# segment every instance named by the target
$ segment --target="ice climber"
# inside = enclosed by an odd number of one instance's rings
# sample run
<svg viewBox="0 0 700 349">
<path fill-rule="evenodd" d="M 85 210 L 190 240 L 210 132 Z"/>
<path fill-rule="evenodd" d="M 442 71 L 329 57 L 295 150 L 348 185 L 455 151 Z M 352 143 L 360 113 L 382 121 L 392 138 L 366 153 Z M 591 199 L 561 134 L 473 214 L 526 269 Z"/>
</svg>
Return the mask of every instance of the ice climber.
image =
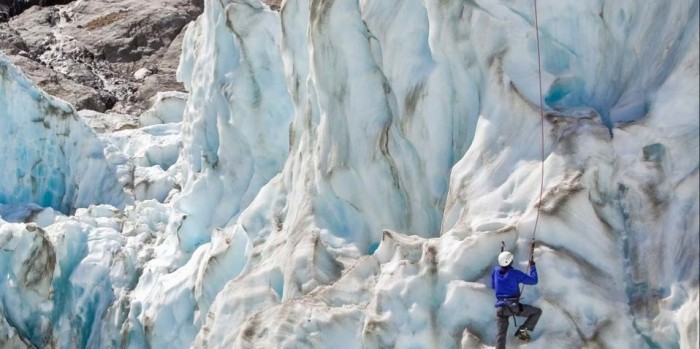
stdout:
<svg viewBox="0 0 700 349">
<path fill-rule="evenodd" d="M 541 309 L 530 305 L 520 303 L 520 291 L 519 284 L 534 285 L 538 283 L 538 277 L 533 256 L 529 261 L 530 267 L 530 271 L 529 275 L 512 267 L 513 258 L 513 254 L 507 251 L 502 251 L 498 257 L 498 262 L 499 266 L 494 268 L 492 272 L 492 281 L 491 286 L 495 291 L 497 301 L 495 305 L 497 318 L 497 326 L 496 349 L 505 349 L 506 337 L 509 324 L 509 317 L 514 316 L 527 317 L 526 321 L 517 329 L 515 336 L 522 340 L 528 341 L 530 338 L 528 331 L 533 331 L 542 313 Z"/>
</svg>

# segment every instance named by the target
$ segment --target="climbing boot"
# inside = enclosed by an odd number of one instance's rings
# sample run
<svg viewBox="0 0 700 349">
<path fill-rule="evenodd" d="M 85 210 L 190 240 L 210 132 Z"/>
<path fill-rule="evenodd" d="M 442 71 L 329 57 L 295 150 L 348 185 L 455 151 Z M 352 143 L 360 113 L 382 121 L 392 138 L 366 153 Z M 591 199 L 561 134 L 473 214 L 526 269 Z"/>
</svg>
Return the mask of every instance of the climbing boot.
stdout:
<svg viewBox="0 0 700 349">
<path fill-rule="evenodd" d="M 521 328 L 516 331 L 515 336 L 516 337 L 523 341 L 529 341 L 531 338 L 526 329 L 525 328 Z"/>
</svg>

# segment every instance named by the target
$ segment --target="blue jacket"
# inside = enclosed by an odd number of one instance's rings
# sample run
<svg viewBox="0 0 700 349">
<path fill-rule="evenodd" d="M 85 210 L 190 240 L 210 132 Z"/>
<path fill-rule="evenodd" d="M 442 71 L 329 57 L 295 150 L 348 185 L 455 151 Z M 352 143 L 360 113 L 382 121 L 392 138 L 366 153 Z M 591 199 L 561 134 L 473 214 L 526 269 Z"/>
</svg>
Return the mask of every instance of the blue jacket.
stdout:
<svg viewBox="0 0 700 349">
<path fill-rule="evenodd" d="M 520 298 L 520 293 L 519 284 L 533 285 L 538 283 L 538 277 L 536 269 L 534 265 L 531 265 L 530 276 L 524 273 L 511 267 L 495 267 L 492 272 L 491 286 L 495 291 L 496 297 L 498 300 L 495 305 L 497 307 L 507 305 L 514 302 L 504 300 L 507 298 Z"/>
</svg>

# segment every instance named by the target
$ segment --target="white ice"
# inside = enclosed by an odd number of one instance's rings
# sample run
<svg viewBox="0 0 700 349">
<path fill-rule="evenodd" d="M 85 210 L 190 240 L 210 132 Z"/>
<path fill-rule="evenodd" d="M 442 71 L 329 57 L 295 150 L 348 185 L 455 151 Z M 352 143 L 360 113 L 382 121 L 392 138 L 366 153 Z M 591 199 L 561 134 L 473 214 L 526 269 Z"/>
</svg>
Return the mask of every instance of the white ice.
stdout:
<svg viewBox="0 0 700 349">
<path fill-rule="evenodd" d="M 187 30 L 178 74 L 189 94 L 162 94 L 136 128 L 96 135 L 77 119 L 71 126 L 98 142 L 105 170 L 89 178 L 112 178 L 109 188 L 135 200 L 114 202 L 103 192 L 84 201 L 38 201 L 34 196 L 2 190 L 0 233 L 0 346 L 230 348 L 492 348 L 495 344 L 495 308 L 489 277 L 502 240 L 524 270 L 534 231 L 540 284 L 525 288 L 523 301 L 543 308 L 543 316 L 527 346 L 509 338 L 508 347 L 696 348 L 699 336 L 700 195 L 699 4 L 697 0 L 666 2 L 538 0 L 538 16 L 545 120 L 541 120 L 536 34 L 532 1 L 386 0 L 286 0 L 278 14 L 256 0 L 205 0 L 205 11 Z M 2 57 L 3 80 L 0 91 L 0 115 L 11 124 L 30 124 L 3 111 L 29 110 L 28 118 L 44 117 L 39 91 Z M 53 127 L 32 130 L 4 144 L 7 154 L 36 147 L 31 136 L 56 137 Z M 59 159 L 54 166 L 65 171 L 88 165 L 76 146 L 65 152 L 74 162 Z M 31 159 L 55 159 L 55 147 Z M 13 184 L 22 180 L 11 171 L 3 176 Z M 39 196 L 56 189 L 46 185 L 36 187 Z M 541 165 L 544 169 L 542 201 L 539 197 Z M 53 101 L 72 116 L 71 107 Z"/>
<path fill-rule="evenodd" d="M 33 84 L 9 60 L 4 54 L 0 53 L 0 117 L 3 123 L 0 129 L 0 163 L 4 164 L 0 182 L 0 203 L 34 203 L 44 207 L 52 207 L 66 213 L 76 208 L 103 202 L 121 208 L 132 201 L 118 182 L 113 169 L 106 160 L 104 152 L 105 145 L 87 125 L 81 121 L 72 106 L 63 101 L 48 95 Z"/>
</svg>

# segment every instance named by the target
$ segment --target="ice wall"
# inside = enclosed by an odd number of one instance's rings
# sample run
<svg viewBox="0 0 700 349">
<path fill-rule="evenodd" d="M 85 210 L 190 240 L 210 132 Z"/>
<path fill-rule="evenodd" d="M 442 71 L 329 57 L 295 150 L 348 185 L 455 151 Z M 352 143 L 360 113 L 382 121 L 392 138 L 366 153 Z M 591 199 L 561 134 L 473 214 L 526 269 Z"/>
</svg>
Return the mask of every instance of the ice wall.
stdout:
<svg viewBox="0 0 700 349">
<path fill-rule="evenodd" d="M 3 276 L 0 282 L 0 307 L 4 321 L 0 321 L 0 333 L 7 334 L 0 337 L 0 346 L 16 348 L 92 348 L 121 347 L 133 342 L 143 344 L 143 328 L 132 329 L 125 325 L 130 307 L 138 307 L 141 303 L 131 297 L 145 263 L 153 258 L 153 248 L 163 242 L 162 232 L 167 224 L 170 208 L 151 200 L 137 203 L 121 211 L 112 206 L 102 205 L 77 209 L 73 216 L 53 215 L 42 220 L 51 222 L 42 228 L 33 222 L 26 224 L 0 221 L 0 272 Z"/>
<path fill-rule="evenodd" d="M 183 150 L 180 157 L 183 164 L 184 180 L 183 195 L 174 203 L 182 219 L 177 229 L 182 246 L 189 250 L 209 240 L 214 228 L 223 227 L 251 202 L 262 186 L 280 171 L 288 152 L 289 121 L 292 115 L 292 105 L 284 83 L 284 75 L 278 46 L 281 32 L 277 13 L 268 10 L 262 11 L 263 5 L 258 2 L 222 1 L 207 1 L 204 13 L 189 26 L 185 36 L 178 76 L 190 94 L 183 117 Z"/>
<path fill-rule="evenodd" d="M 86 124 L 79 119 L 74 109 L 65 102 L 48 95 L 33 84 L 0 52 L 0 116 L 2 124 L 0 128 L 0 162 L 4 165 L 0 182 L 0 202 L 4 204 L 34 203 L 44 207 L 51 207 L 67 213 L 77 208 L 96 203 L 105 203 L 120 207 L 131 201 L 106 159 L 103 151 L 105 145 Z"/>
<path fill-rule="evenodd" d="M 130 332 L 120 343 L 131 347 L 189 347 L 207 319 L 208 310 L 215 297 L 228 281 L 239 275 L 248 262 L 250 238 L 242 227 L 231 224 L 259 193 L 262 186 L 281 171 L 289 150 L 289 125 L 292 115 L 292 104 L 285 83 L 279 44 L 281 33 L 278 14 L 258 2 L 224 1 L 207 1 L 204 13 L 187 28 L 178 74 L 189 93 L 182 119 L 182 148 L 177 161 L 172 167 L 176 173 L 182 172 L 182 192 L 173 197 L 168 226 L 162 233 L 162 242 L 152 250 L 151 259 L 138 264 L 142 273 L 130 296 L 132 302 L 120 324 Z"/>
<path fill-rule="evenodd" d="M 519 268 L 526 259 L 538 206 L 542 210 L 537 229 L 539 285 L 525 288 L 524 299 L 545 311 L 528 347 L 694 348 L 698 340 L 700 169 L 698 78 L 699 55 L 698 0 L 653 4 L 624 1 L 538 1 L 545 119 L 540 119 L 536 44 L 532 3 L 519 1 L 397 0 L 286 0 L 279 15 L 255 0 L 205 1 L 205 13 L 187 30 L 179 74 L 189 92 L 181 127 L 183 149 L 174 165 L 172 147 L 154 153 L 166 156 L 157 162 L 183 170 L 184 190 L 172 203 L 138 202 L 122 211 L 106 205 L 78 210 L 74 217 L 33 217 L 41 225 L 0 223 L 1 345 L 74 347 L 321 348 L 489 348 L 495 344 L 494 295 L 486 285 L 502 240 L 515 253 Z M 157 124 L 146 129 L 154 136 L 175 136 L 179 127 Z M 540 128 L 544 127 L 544 195 L 539 201 L 541 157 Z M 153 142 L 139 143 L 117 135 L 134 153 Z M 144 154 L 142 166 L 156 161 Z M 519 344 L 509 335 L 509 347 Z"/>
<path fill-rule="evenodd" d="M 698 98 L 698 1 L 683 1 L 646 7 L 632 2 L 539 1 L 544 97 L 544 196 L 539 202 L 540 132 L 537 56 L 532 3 L 487 1 L 287 1 L 281 9 L 287 83 L 295 105 L 290 156 L 281 175 L 271 182 L 237 221 L 253 239 L 253 257 L 241 275 L 222 288 L 194 345 L 209 347 L 283 346 L 328 347 L 340 340 L 346 347 L 481 347 L 494 345 L 493 294 L 485 287 L 502 239 L 520 260 L 526 260 L 537 206 L 542 209 L 537 235 L 540 248 L 535 252 L 543 282 L 526 290 L 525 300 L 543 308 L 546 314 L 529 347 L 691 347 L 698 337 L 697 318 L 686 310 L 698 305 Z"/>
</svg>

